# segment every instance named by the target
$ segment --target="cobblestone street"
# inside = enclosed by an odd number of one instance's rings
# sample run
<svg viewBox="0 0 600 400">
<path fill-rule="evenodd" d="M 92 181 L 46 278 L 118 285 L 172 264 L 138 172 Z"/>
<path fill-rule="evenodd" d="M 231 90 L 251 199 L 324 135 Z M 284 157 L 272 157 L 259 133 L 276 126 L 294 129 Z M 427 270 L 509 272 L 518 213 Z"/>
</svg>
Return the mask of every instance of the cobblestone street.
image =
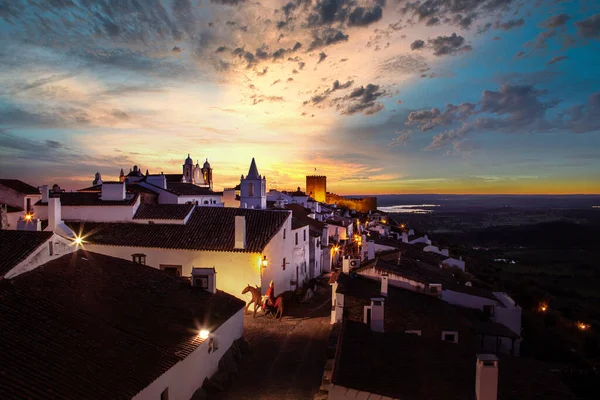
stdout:
<svg viewBox="0 0 600 400">
<path fill-rule="evenodd" d="M 330 288 L 325 284 L 320 284 L 309 304 L 293 303 L 289 305 L 281 321 L 266 317 L 259 311 L 254 319 L 251 314 L 245 316 L 244 336 L 250 347 L 250 352 L 243 360 L 237 373 L 228 381 L 224 392 L 209 396 L 210 399 L 262 399 L 266 400 L 285 399 L 311 399 L 319 389 L 326 355 L 327 342 L 330 329 Z"/>
</svg>

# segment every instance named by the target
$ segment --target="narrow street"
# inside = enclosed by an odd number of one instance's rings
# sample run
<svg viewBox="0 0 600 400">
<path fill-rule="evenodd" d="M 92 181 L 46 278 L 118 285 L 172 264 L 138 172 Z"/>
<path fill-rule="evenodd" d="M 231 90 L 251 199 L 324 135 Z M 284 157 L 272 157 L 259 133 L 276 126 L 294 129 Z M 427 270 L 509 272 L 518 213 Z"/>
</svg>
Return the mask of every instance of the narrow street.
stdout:
<svg viewBox="0 0 600 400">
<path fill-rule="evenodd" d="M 238 371 L 227 383 L 225 392 L 209 394 L 209 399 L 241 399 L 245 400 L 256 399 L 266 400 L 285 399 L 311 399 L 319 388 L 322 376 L 330 327 L 330 290 L 328 286 L 319 285 L 315 295 L 308 304 L 291 303 L 280 322 L 266 317 L 259 311 L 255 319 L 251 314 L 245 316 L 244 336 L 250 347 L 250 352 L 243 360 Z"/>
</svg>

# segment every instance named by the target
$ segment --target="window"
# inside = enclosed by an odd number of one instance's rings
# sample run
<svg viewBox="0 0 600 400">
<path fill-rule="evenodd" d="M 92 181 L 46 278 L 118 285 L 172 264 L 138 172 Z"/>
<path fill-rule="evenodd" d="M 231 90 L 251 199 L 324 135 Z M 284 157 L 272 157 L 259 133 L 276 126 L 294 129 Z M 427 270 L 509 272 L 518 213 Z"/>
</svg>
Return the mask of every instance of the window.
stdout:
<svg viewBox="0 0 600 400">
<path fill-rule="evenodd" d="M 202 203 L 207 204 L 208 204 L 210 203 L 206 200 Z"/>
<path fill-rule="evenodd" d="M 255 184 L 251 183 L 249 185 L 249 195 L 250 197 L 254 196 L 254 185 Z"/>
<path fill-rule="evenodd" d="M 285 241 L 286 237 L 286 230 L 284 227 L 283 234 L 283 238 Z"/>
<path fill-rule="evenodd" d="M 194 275 L 194 286 L 199 288 L 201 289 L 208 290 L 209 287 L 208 282 L 208 276 L 206 275 Z"/>
<path fill-rule="evenodd" d="M 454 331 L 446 331 L 442 332 L 442 340 L 448 342 L 454 343 L 458 343 L 458 332 Z"/>
<path fill-rule="evenodd" d="M 132 254 L 132 261 L 139 264 L 146 265 L 146 256 L 145 254 L 137 253 L 136 254 Z"/>
<path fill-rule="evenodd" d="M 296 232 L 295 235 L 295 245 L 298 245 L 298 232 Z"/>
<path fill-rule="evenodd" d="M 161 394 L 160 400 L 169 400 L 169 390 L 167 386 L 166 390 L 165 388 Z"/>
<path fill-rule="evenodd" d="M 286 259 L 284 256 L 282 264 L 282 270 L 285 271 L 286 267 Z"/>
<path fill-rule="evenodd" d="M 49 255 L 52 256 L 54 255 L 53 243 L 51 242 L 49 242 Z"/>
<path fill-rule="evenodd" d="M 495 310 L 495 306 L 493 305 L 484 305 L 483 307 L 483 311 L 485 315 L 491 318 L 494 317 Z"/>
<path fill-rule="evenodd" d="M 161 270 L 168 274 L 168 275 L 177 276 L 181 276 L 182 272 L 182 266 L 180 265 L 168 265 L 160 264 L 159 266 Z"/>
<path fill-rule="evenodd" d="M 306 230 L 304 230 L 303 233 L 304 239 L 302 240 L 306 241 Z"/>
</svg>

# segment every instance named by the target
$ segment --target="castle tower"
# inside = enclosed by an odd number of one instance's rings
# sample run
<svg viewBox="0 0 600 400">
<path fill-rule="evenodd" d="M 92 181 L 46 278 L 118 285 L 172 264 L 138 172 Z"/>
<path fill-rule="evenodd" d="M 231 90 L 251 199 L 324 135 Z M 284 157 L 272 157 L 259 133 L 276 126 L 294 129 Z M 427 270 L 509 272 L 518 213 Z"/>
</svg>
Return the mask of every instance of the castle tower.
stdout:
<svg viewBox="0 0 600 400">
<path fill-rule="evenodd" d="M 314 199 L 319 202 L 326 203 L 326 176 L 306 176 L 306 194 Z"/>
<path fill-rule="evenodd" d="M 245 178 L 241 175 L 240 192 L 240 207 L 259 209 L 266 209 L 266 177 L 260 175 L 253 157 L 248 173 Z"/>
<path fill-rule="evenodd" d="M 190 157 L 189 153 L 188 156 L 185 161 L 183 165 L 183 181 L 188 183 L 192 183 L 193 181 L 193 170 L 194 164 L 193 166 L 193 161 Z"/>
</svg>

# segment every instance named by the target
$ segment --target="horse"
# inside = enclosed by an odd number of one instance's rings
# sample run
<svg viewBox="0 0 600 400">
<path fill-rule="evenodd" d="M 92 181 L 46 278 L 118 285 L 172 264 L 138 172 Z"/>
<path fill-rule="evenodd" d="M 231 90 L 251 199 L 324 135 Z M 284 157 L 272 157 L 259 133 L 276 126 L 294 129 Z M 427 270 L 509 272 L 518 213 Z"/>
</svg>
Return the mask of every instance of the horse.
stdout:
<svg viewBox="0 0 600 400">
<path fill-rule="evenodd" d="M 247 313 L 249 308 L 252 303 L 254 303 L 254 315 L 252 316 L 256 317 L 256 313 L 258 308 L 262 307 L 262 300 L 261 291 L 259 287 L 258 286 L 254 287 L 253 287 L 248 284 L 246 288 L 242 291 L 242 294 L 246 294 L 246 293 L 250 292 L 252 296 L 252 298 L 248 303 L 245 310 L 245 314 Z"/>
<path fill-rule="evenodd" d="M 284 307 L 283 302 L 283 298 L 281 295 L 277 297 L 273 306 L 267 306 L 265 309 L 265 316 L 269 313 L 273 313 L 275 319 L 279 319 L 281 321 L 283 314 Z"/>
</svg>

